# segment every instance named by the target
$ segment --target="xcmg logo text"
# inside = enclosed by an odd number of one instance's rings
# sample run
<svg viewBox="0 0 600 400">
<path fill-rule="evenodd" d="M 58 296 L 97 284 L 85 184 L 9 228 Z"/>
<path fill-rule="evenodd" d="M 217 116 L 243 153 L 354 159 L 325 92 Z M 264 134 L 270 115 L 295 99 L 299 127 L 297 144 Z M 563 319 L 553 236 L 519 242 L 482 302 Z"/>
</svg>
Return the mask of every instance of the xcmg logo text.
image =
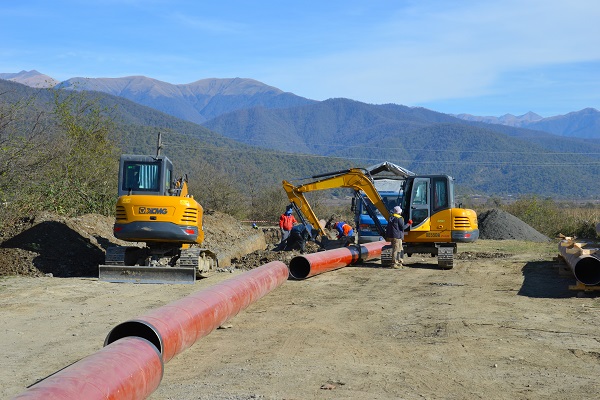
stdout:
<svg viewBox="0 0 600 400">
<path fill-rule="evenodd" d="M 142 214 L 163 214 L 163 215 L 167 214 L 167 208 L 153 208 L 139 207 L 139 213 Z"/>
</svg>

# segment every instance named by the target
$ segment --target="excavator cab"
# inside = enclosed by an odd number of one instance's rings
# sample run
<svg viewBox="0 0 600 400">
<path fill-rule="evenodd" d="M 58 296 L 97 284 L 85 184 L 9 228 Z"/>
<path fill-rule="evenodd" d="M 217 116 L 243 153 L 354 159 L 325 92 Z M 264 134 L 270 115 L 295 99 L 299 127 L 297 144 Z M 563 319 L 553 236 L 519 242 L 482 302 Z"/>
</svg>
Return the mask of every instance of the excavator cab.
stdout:
<svg viewBox="0 0 600 400">
<path fill-rule="evenodd" d="M 432 214 L 442 210 L 454 207 L 454 200 L 451 195 L 453 192 L 453 181 L 451 177 L 447 176 L 419 176 L 407 180 L 405 184 L 405 190 L 406 196 L 403 201 L 402 207 L 405 212 L 407 220 L 412 219 L 414 228 L 429 220 Z"/>
<path fill-rule="evenodd" d="M 404 191 L 406 195 L 403 201 L 402 207 L 406 213 L 405 218 L 413 220 L 413 227 L 418 226 L 429 219 L 431 215 L 446 209 L 451 209 L 455 207 L 453 194 L 454 190 L 452 177 L 444 175 L 434 176 L 419 176 L 409 178 L 405 183 L 405 187 Z"/>
<path fill-rule="evenodd" d="M 165 156 L 123 155 L 120 160 L 119 177 L 119 196 L 136 194 L 167 195 L 171 189 L 171 182 L 173 174 L 173 163 Z"/>
</svg>

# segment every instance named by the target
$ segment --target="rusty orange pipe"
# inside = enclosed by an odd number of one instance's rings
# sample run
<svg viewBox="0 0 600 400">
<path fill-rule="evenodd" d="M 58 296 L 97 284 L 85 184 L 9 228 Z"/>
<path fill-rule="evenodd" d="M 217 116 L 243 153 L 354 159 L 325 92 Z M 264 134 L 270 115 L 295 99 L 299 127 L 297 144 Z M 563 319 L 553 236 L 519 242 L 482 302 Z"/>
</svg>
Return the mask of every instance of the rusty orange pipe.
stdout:
<svg viewBox="0 0 600 400">
<path fill-rule="evenodd" d="M 285 282 L 289 276 L 288 266 L 279 261 L 274 261 L 239 275 L 164 306 L 136 319 L 119 324 L 111 330 L 105 341 L 106 346 L 122 338 L 129 336 L 139 336 L 153 343 L 162 355 L 163 362 L 167 362 L 175 356 L 192 345 L 199 339 L 205 336 L 252 303 L 256 301 Z"/>
<path fill-rule="evenodd" d="M 145 399 L 158 388 L 162 378 L 164 369 L 161 356 L 156 347 L 146 340 L 138 337 L 127 337 L 119 340 L 105 347 L 96 353 L 88 356 L 34 385 L 13 399 L 26 400 L 101 400 L 109 399 L 130 400 Z"/>
<path fill-rule="evenodd" d="M 291 277 L 295 279 L 304 279 L 322 273 L 341 268 L 355 263 L 361 260 L 366 261 L 380 256 L 384 246 L 390 243 L 383 241 L 379 241 L 360 245 L 353 245 L 346 247 L 309 254 L 295 257 L 291 260 L 289 269 Z"/>
</svg>

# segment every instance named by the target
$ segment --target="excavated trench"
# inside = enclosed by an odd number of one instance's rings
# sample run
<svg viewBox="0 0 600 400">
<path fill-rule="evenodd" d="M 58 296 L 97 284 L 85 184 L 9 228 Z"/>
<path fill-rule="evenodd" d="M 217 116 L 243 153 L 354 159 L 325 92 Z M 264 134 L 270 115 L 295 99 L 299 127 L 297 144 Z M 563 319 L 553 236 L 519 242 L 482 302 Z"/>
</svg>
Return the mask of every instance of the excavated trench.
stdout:
<svg viewBox="0 0 600 400">
<path fill-rule="evenodd" d="M 128 244 L 114 238 L 112 231 L 114 218 L 94 214 L 90 214 L 75 218 L 70 218 L 43 213 L 38 215 L 20 219 L 15 225 L 0 232 L 0 276 L 18 275 L 25 276 L 88 277 L 98 277 L 98 265 L 103 262 L 105 249 L 114 244 Z M 220 268 L 252 269 L 272 261 L 281 261 L 289 265 L 291 259 L 300 253 L 294 252 L 273 251 L 275 244 L 279 242 L 279 232 L 277 227 L 254 229 L 247 223 L 243 223 L 229 215 L 212 211 L 205 213 L 203 224 L 205 232 L 205 241 L 203 246 L 217 254 Z M 550 240 L 519 219 L 503 211 L 491 210 L 479 214 L 480 239 L 503 240 L 507 239 L 544 242 Z M 310 241 L 307 245 L 307 253 L 317 252 L 318 246 Z"/>
</svg>

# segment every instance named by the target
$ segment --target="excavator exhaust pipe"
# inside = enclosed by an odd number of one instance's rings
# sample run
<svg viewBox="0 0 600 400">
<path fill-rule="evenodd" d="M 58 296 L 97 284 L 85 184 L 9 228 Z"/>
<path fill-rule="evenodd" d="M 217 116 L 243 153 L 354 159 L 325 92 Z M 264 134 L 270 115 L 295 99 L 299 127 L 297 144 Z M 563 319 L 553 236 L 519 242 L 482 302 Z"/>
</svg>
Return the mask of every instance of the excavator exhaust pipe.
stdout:
<svg viewBox="0 0 600 400">
<path fill-rule="evenodd" d="M 389 245 L 389 242 L 380 241 L 359 245 L 351 245 L 347 247 L 324 251 L 295 257 L 291 260 L 289 268 L 290 276 L 294 279 L 301 280 L 319 274 L 344 267 L 361 261 L 365 261 L 380 257 L 384 246 Z"/>
</svg>

